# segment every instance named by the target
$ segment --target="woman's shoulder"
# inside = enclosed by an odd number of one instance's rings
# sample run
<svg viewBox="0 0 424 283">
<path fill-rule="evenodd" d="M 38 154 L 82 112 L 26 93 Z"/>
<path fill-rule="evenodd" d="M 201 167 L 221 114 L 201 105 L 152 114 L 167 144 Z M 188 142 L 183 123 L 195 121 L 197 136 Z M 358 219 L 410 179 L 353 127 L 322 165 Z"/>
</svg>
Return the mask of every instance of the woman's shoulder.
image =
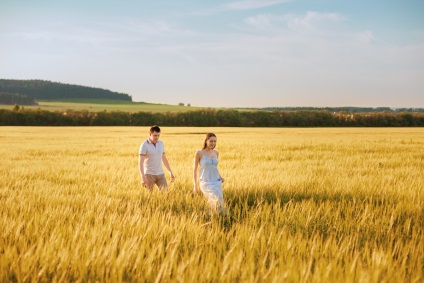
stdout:
<svg viewBox="0 0 424 283">
<path fill-rule="evenodd" d="M 195 154 L 195 156 L 203 156 L 203 151 L 201 150 L 197 150 Z"/>
</svg>

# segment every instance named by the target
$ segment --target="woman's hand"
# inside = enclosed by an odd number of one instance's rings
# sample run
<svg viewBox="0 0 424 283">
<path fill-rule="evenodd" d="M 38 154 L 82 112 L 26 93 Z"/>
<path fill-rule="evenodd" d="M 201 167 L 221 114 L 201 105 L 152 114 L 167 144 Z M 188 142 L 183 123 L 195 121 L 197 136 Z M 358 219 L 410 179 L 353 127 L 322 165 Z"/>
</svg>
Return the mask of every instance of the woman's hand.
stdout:
<svg viewBox="0 0 424 283">
<path fill-rule="evenodd" d="M 224 181 L 224 178 L 220 177 L 221 182 L 224 183 L 225 179 Z"/>
<path fill-rule="evenodd" d="M 193 192 L 195 194 L 199 194 L 199 190 L 200 191 L 198 186 L 195 186 Z"/>
</svg>

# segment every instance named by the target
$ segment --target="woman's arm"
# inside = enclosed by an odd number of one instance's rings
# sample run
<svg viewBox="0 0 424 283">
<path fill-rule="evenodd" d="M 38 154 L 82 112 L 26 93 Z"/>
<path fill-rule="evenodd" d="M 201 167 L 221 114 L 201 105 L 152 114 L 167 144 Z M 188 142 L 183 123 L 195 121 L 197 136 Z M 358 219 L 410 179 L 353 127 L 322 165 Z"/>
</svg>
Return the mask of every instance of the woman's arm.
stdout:
<svg viewBox="0 0 424 283">
<path fill-rule="evenodd" d="M 194 158 L 194 164 L 193 177 L 194 193 L 197 194 L 199 193 L 198 178 L 197 173 L 198 175 L 198 167 L 200 160 L 200 159 L 202 156 L 200 151 L 197 151 Z"/>
<path fill-rule="evenodd" d="M 223 181 L 222 182 L 222 184 L 225 180 L 224 179 L 220 174 L 221 173 L 217 173 L 219 174 L 219 180 Z M 219 152 L 215 150 L 217 158 L 219 157 Z"/>
</svg>

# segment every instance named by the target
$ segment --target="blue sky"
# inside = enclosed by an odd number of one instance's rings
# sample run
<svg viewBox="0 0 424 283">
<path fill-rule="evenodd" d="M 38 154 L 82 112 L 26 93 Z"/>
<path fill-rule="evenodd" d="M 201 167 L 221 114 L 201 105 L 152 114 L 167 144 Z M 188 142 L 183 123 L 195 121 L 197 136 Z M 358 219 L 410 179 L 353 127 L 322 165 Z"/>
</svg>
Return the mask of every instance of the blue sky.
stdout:
<svg viewBox="0 0 424 283">
<path fill-rule="evenodd" d="M 0 4 L 0 78 L 15 79 L 38 79 L 103 88 L 132 95 L 134 101 L 171 104 L 188 103 L 194 106 L 215 107 L 327 106 L 394 107 L 424 107 L 424 0 L 367 0 L 345 1 L 335 0 L 166 1 L 146 1 L 126 0 L 120 1 L 2 0 Z"/>
</svg>

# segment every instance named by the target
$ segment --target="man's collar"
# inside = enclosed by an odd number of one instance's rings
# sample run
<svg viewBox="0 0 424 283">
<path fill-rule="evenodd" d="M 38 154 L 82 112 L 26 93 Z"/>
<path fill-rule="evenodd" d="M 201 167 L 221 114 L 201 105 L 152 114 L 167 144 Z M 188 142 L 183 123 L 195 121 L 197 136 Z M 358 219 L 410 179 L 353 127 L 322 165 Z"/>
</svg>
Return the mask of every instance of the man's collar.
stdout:
<svg viewBox="0 0 424 283">
<path fill-rule="evenodd" d="M 153 143 L 153 142 L 150 138 L 150 137 L 147 139 L 148 143 L 155 145 L 156 144 L 157 144 L 158 140 L 156 143 Z"/>
</svg>

